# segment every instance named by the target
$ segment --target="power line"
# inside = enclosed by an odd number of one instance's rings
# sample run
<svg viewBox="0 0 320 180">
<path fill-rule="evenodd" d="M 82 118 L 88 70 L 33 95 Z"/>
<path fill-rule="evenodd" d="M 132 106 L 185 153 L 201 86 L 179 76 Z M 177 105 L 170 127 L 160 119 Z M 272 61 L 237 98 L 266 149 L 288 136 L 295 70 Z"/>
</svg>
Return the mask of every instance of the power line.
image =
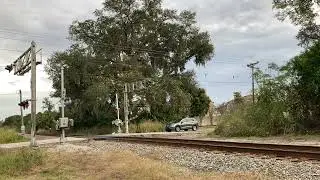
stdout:
<svg viewBox="0 0 320 180">
<path fill-rule="evenodd" d="M 12 95 L 16 95 L 18 93 L 8 93 L 6 94 L 0 94 L 0 96 L 7 96 Z"/>
<path fill-rule="evenodd" d="M 238 85 L 244 84 L 248 84 L 249 86 L 250 82 L 244 82 L 246 81 L 241 82 L 229 81 L 198 81 L 196 82 L 203 83 L 218 84 L 240 84 Z M 113 79 L 109 78 L 108 78 L 103 75 L 105 74 L 98 75 L 100 74 L 91 74 L 77 73 L 73 73 L 71 74 L 81 75 L 85 77 L 100 77 L 105 78 L 111 80 Z M 67 76 L 72 76 L 69 74 L 64 74 Z"/>
<path fill-rule="evenodd" d="M 19 52 L 25 52 L 20 50 L 10 49 L 3 48 L 1 49 L 0 50 L 1 51 L 6 51 Z"/>
<path fill-rule="evenodd" d="M 124 50 L 133 50 L 146 52 L 153 53 L 169 53 L 169 51 L 164 51 L 156 50 L 141 48 L 127 46 L 111 44 L 109 43 L 101 43 L 98 45 L 94 45 L 92 46 L 104 47 L 106 47 L 102 45 L 104 45 L 120 48 Z M 8 37 L 0 37 L 0 39 L 5 39 L 21 41 L 27 41 L 24 39 L 20 39 Z M 45 38 L 44 36 L 34 35 L 32 36 L 35 36 Z M 4 31 L 0 29 L 0 32 Z M 15 32 L 11 32 L 9 33 L 13 33 Z M 55 44 L 55 45 L 59 45 L 57 44 L 59 43 Z M 7 30 L 6 32 L 8 32 Z M 51 45 L 53 45 L 52 43 Z"/>
<path fill-rule="evenodd" d="M 21 41 L 26 42 L 28 41 L 24 39 L 18 39 L 14 38 L 6 37 L 1 36 L 0 39 L 3 39 L 12 40 L 20 41 L 23 42 Z"/>
<path fill-rule="evenodd" d="M 219 85 L 212 83 L 214 84 L 207 84 L 203 86 L 205 86 L 217 88 L 222 87 L 228 86 L 235 87 L 249 87 L 250 86 L 248 82 L 248 85 L 244 84 L 236 84 L 238 85 L 232 84 L 228 84 L 230 83 L 224 84 L 219 84 Z"/>
<path fill-rule="evenodd" d="M 212 62 L 218 64 L 241 64 L 246 65 L 246 62 L 232 61 L 217 61 L 213 60 Z M 90 63 L 97 62 L 97 63 L 102 62 L 110 62 L 112 61 L 107 61 L 107 59 L 93 59 L 89 61 L 86 62 Z M 167 56 L 151 55 L 149 55 L 147 56 L 146 57 L 158 59 L 161 59 Z M 140 58 L 142 58 L 144 57 L 138 56 L 135 54 L 129 54 L 125 56 Z"/>
<path fill-rule="evenodd" d="M 197 81 L 200 82 L 204 82 L 218 84 L 223 84 L 227 83 L 232 84 L 247 84 L 251 82 L 241 82 L 227 81 Z"/>
<path fill-rule="evenodd" d="M 101 43 L 108 46 L 120 48 L 123 50 L 135 50 L 139 52 L 144 52 L 154 54 L 152 55 L 148 55 L 148 57 L 153 58 L 163 58 L 167 57 L 172 58 L 169 54 L 168 56 L 166 53 L 170 53 L 169 51 L 152 50 L 152 49 L 139 48 L 127 46 L 116 45 L 108 43 Z M 230 61 L 213 61 L 215 60 L 211 61 L 215 64 L 245 64 L 248 62 Z M 27 42 L 27 40 L 22 39 L 18 39 L 6 37 L 0 37 L 0 39 L 4 39 L 17 40 L 23 42 Z M 9 51 L 22 52 L 22 51 L 10 49 L 0 49 L 2 51 Z M 106 47 L 102 45 L 94 45 L 92 46 L 104 47 Z M 165 54 L 164 54 L 160 54 L 163 55 L 159 57 L 160 53 L 165 53 Z M 53 45 L 59 45 L 57 44 L 50 44 Z M 44 53 L 48 55 L 50 54 Z M 268 60 L 266 59 L 265 59 L 263 60 Z M 266 62 L 264 63 L 269 63 L 267 62 Z M 52 51 L 54 51 L 53 49 Z M 62 46 L 62 43 L 61 44 Z"/>
<path fill-rule="evenodd" d="M 133 47 L 129 46 L 119 45 L 107 43 L 99 43 L 98 45 L 96 44 L 92 46 L 98 46 L 103 47 L 101 46 L 106 45 L 114 47 L 122 48 L 126 50 L 135 50 L 147 52 L 154 53 L 170 53 L 170 51 L 156 50 L 144 48 Z M 4 28 L 0 29 L 0 32 L 4 32 L 6 33 L 24 35 L 28 35 L 31 37 L 38 37 L 45 38 L 49 36 L 51 36 L 51 34 L 45 33 L 42 35 L 37 34 L 23 31 L 19 31 L 11 29 L 7 29 Z M 17 40 L 23 40 L 24 42 L 24 39 L 16 39 L 8 37 L 0 37 L 0 39 L 2 38 L 6 39 Z M 92 40 L 94 40 L 92 37 L 86 36 Z M 60 44 L 58 43 L 54 44 L 56 45 Z M 266 60 L 268 59 L 263 59 Z M 246 63 L 248 62 L 243 62 Z M 240 57 L 239 59 L 241 59 Z"/>
<path fill-rule="evenodd" d="M 33 33 L 28 32 L 24 31 L 19 31 L 11 29 L 5 29 L 1 28 L 0 31 L 1 32 L 12 34 L 26 35 L 36 37 L 44 37 L 44 36 Z M 44 34 L 44 35 L 48 36 L 51 34 L 45 33 Z"/>
</svg>

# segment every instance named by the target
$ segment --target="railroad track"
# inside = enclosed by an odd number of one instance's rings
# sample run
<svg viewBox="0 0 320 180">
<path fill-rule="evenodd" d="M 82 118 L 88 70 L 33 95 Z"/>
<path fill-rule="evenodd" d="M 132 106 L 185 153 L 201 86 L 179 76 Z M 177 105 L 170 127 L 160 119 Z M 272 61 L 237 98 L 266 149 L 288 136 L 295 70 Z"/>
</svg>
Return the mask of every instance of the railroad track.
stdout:
<svg viewBox="0 0 320 180">
<path fill-rule="evenodd" d="M 211 140 L 206 140 L 184 139 L 162 138 L 139 137 L 127 136 L 99 136 L 94 138 L 94 140 L 107 140 L 120 141 L 140 143 L 144 143 L 162 145 L 183 147 L 187 147 L 198 148 L 217 151 L 222 151 L 235 153 L 246 153 L 262 155 L 266 155 L 280 157 L 286 157 L 302 159 L 307 160 L 320 160 L 320 147 L 314 146 L 287 145 L 275 144 L 254 143 L 242 142 L 215 141 Z"/>
</svg>

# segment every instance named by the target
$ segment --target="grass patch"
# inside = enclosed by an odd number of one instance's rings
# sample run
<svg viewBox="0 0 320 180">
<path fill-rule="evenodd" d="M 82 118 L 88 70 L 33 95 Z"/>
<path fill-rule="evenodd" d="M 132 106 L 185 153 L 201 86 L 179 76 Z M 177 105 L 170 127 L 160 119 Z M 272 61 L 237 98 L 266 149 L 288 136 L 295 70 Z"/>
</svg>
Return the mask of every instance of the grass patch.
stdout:
<svg viewBox="0 0 320 180">
<path fill-rule="evenodd" d="M 7 151 L 0 151 L 0 179 L 6 179 L 6 177 L 12 177 L 24 174 L 25 173 L 32 168 L 32 167 L 41 165 L 43 161 L 43 156 L 44 156 L 43 152 L 39 150 L 27 149 L 19 149 L 21 150 Z"/>
<path fill-rule="evenodd" d="M 12 129 L 4 128 L 0 128 L 0 144 L 12 143 L 23 142 L 28 140 L 25 137 L 18 135 L 16 131 Z"/>
<path fill-rule="evenodd" d="M 129 125 L 129 129 L 130 133 L 141 133 L 158 132 L 163 132 L 164 130 L 165 125 L 164 124 L 157 121 L 145 121 L 145 122 L 138 124 L 131 124 Z"/>
</svg>

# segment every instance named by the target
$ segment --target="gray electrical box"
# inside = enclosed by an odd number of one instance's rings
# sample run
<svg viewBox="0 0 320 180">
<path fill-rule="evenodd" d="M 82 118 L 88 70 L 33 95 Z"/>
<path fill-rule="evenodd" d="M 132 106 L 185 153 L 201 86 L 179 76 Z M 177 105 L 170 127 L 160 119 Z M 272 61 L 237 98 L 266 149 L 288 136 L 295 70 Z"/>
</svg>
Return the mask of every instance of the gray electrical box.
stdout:
<svg viewBox="0 0 320 180">
<path fill-rule="evenodd" d="M 69 122 L 68 118 L 59 118 L 59 127 L 62 128 L 68 128 L 68 120 Z"/>
<path fill-rule="evenodd" d="M 59 124 L 59 120 L 56 120 L 56 129 L 57 131 L 60 130 Z"/>
<path fill-rule="evenodd" d="M 72 127 L 74 126 L 74 120 L 73 119 L 69 119 L 69 126 Z"/>
</svg>

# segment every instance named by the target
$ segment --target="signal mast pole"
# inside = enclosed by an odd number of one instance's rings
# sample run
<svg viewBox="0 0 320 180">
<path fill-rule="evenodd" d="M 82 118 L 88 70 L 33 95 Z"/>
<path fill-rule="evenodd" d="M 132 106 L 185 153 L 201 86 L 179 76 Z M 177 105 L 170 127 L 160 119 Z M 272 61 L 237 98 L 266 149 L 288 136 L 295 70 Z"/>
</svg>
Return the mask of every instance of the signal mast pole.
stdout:
<svg viewBox="0 0 320 180">
<path fill-rule="evenodd" d="M 14 71 L 14 75 L 23 76 L 23 75 L 31 70 L 31 121 L 32 125 L 31 130 L 31 137 L 30 146 L 36 146 L 36 141 L 35 137 L 36 133 L 36 66 L 42 62 L 36 62 L 36 44 L 33 40 L 30 47 L 16 60 L 11 64 L 6 66 L 5 69 L 9 71 L 9 74 L 13 69 Z"/>
</svg>

